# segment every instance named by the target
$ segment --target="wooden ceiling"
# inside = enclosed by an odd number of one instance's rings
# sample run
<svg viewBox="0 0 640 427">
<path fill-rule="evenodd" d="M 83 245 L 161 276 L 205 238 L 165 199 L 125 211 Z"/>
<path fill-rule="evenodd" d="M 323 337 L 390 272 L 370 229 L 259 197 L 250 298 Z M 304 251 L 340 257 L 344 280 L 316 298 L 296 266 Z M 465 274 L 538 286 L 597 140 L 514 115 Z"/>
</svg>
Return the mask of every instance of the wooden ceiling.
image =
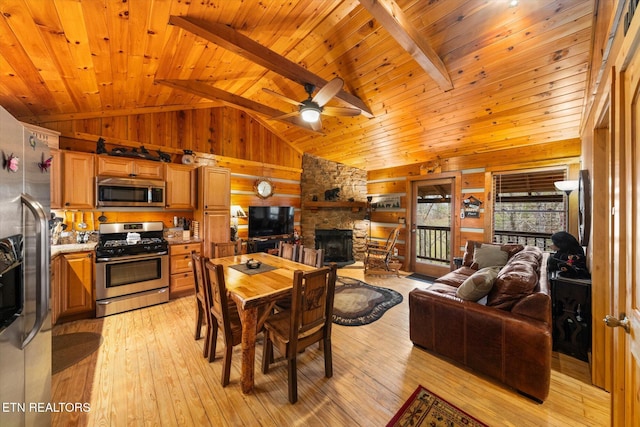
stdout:
<svg viewBox="0 0 640 427">
<path fill-rule="evenodd" d="M 0 104 L 21 120 L 46 125 L 47 121 L 136 113 L 160 107 L 187 108 L 219 101 L 221 105 L 239 105 L 300 151 L 367 170 L 371 170 L 450 157 L 579 138 L 590 56 L 593 0 L 522 0 L 513 8 L 507 0 L 279 0 L 1 0 L 0 11 Z M 271 111 L 292 112 L 295 107 L 261 90 L 265 87 L 295 100 L 306 99 L 304 88 L 288 72 L 299 73 L 301 69 L 323 82 L 338 76 L 345 81 L 344 92 L 371 112 L 354 117 L 324 117 L 322 134 L 304 129 L 294 123 L 269 119 Z M 201 28 L 221 24 L 232 32 L 228 44 L 212 41 L 200 32 L 184 28 L 182 17 L 199 23 Z M 237 46 L 243 35 L 270 51 L 264 64 Z M 351 107 L 354 103 L 335 98 L 326 105 Z"/>
</svg>

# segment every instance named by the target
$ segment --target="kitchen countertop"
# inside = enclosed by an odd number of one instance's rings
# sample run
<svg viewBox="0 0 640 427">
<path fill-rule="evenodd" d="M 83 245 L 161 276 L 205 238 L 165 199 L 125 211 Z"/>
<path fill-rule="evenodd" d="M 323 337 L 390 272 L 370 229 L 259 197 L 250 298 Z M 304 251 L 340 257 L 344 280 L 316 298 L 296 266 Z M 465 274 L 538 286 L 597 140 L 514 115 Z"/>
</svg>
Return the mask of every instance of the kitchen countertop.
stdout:
<svg viewBox="0 0 640 427">
<path fill-rule="evenodd" d="M 178 244 L 180 244 L 201 243 L 201 239 L 196 239 L 192 238 L 187 240 L 185 240 L 181 238 L 166 238 L 167 242 L 171 245 Z"/>
<path fill-rule="evenodd" d="M 52 258 L 57 255 L 67 253 L 81 252 L 90 251 L 94 250 L 98 242 L 88 242 L 90 243 L 78 244 L 71 244 L 51 245 L 51 256 Z"/>
</svg>

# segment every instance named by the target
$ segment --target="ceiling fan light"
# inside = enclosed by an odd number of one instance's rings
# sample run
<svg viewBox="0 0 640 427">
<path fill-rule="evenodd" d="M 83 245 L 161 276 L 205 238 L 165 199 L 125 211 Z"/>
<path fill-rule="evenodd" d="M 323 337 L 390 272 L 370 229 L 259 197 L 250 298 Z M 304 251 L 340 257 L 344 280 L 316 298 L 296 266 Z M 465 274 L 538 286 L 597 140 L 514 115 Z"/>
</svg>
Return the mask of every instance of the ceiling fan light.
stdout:
<svg viewBox="0 0 640 427">
<path fill-rule="evenodd" d="M 307 122 L 308 123 L 313 123 L 317 122 L 320 116 L 320 111 L 317 109 L 313 107 L 304 107 L 300 109 L 300 113 L 303 121 Z"/>
</svg>

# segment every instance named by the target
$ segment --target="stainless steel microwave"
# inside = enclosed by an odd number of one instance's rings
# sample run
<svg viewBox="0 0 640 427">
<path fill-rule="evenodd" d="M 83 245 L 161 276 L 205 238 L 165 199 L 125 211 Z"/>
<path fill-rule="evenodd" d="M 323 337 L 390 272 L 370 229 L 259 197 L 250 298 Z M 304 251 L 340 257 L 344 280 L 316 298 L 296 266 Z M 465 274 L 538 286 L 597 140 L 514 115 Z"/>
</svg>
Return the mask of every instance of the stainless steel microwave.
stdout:
<svg viewBox="0 0 640 427">
<path fill-rule="evenodd" d="M 96 179 L 96 206 L 101 207 L 165 207 L 165 201 L 166 183 L 163 181 L 142 179 L 99 176 Z"/>
</svg>

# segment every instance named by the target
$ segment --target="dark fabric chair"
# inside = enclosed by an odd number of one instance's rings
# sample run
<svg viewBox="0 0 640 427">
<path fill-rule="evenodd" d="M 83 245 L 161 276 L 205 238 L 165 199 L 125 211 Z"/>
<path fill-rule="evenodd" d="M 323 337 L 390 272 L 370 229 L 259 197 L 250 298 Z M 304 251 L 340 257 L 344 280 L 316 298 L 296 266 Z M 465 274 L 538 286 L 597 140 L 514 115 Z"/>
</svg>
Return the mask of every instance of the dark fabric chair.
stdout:
<svg viewBox="0 0 640 427">
<path fill-rule="evenodd" d="M 277 348 L 280 354 L 287 360 L 288 368 L 288 398 L 291 403 L 295 403 L 297 399 L 297 357 L 298 353 L 314 343 L 320 343 L 324 354 L 325 376 L 329 379 L 333 374 L 331 340 L 331 331 L 337 264 L 305 272 L 299 270 L 295 271 L 292 295 L 292 305 L 291 310 L 279 312 L 270 316 L 264 324 L 265 332 L 265 340 L 263 356 L 263 372 L 268 373 L 270 364 L 273 360 L 273 346 Z"/>
</svg>

